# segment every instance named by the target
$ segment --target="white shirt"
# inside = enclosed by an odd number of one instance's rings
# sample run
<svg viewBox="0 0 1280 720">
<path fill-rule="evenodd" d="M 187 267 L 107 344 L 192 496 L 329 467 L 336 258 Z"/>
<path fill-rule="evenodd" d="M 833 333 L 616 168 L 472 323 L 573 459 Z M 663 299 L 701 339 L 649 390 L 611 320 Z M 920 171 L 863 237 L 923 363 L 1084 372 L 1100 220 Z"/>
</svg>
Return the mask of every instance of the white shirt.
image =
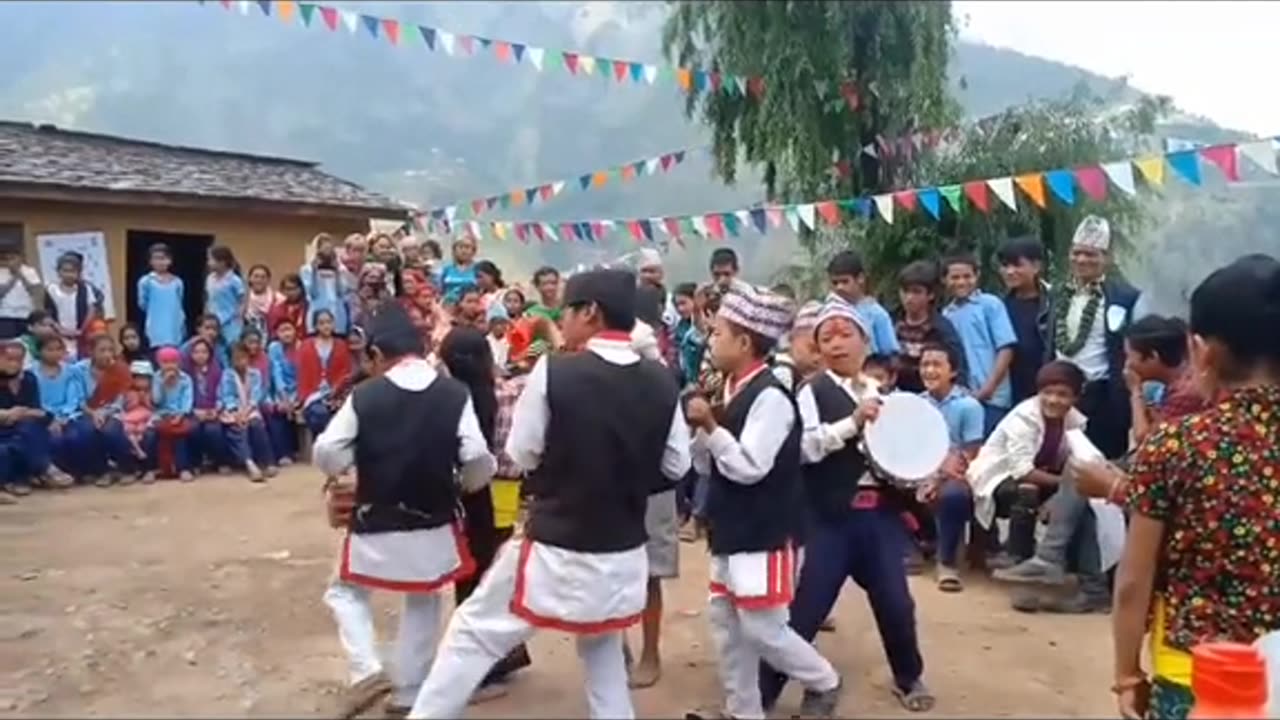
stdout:
<svg viewBox="0 0 1280 720">
<path fill-rule="evenodd" d="M 759 393 L 750 407 L 742 430 L 736 439 L 726 428 L 718 427 L 709 434 L 699 428 L 694 438 L 694 465 L 702 476 L 708 475 L 713 463 L 723 477 L 733 482 L 746 485 L 758 483 L 772 470 L 775 459 L 795 423 L 795 414 L 786 393 L 777 387 L 768 387 Z M 731 385 L 742 388 L 760 372 L 768 372 L 769 368 L 762 366 Z M 732 397 L 730 383 L 725 384 L 725 405 Z"/>
<path fill-rule="evenodd" d="M 0 298 L 0 318 L 11 319 L 20 319 L 25 322 L 34 308 L 32 299 L 26 285 L 40 285 L 40 276 L 35 269 L 23 264 L 18 271 L 19 276 L 11 289 Z M 6 285 L 16 279 L 9 267 L 0 267 L 0 286 Z"/>
<path fill-rule="evenodd" d="M 1060 351 L 1057 358 L 1072 361 L 1084 372 L 1087 382 L 1107 378 L 1109 371 L 1105 324 L 1106 306 L 1105 298 L 1100 303 L 1092 327 L 1088 328 L 1084 344 L 1080 351 L 1075 356 L 1068 356 Z M 1090 298 L 1090 294 L 1077 292 L 1071 297 L 1065 321 L 1069 329 L 1078 328 L 1086 305 Z"/>
<path fill-rule="evenodd" d="M 830 455 L 841 450 L 859 435 L 859 429 L 851 415 L 831 423 L 822 423 L 811 384 L 806 384 L 797 396 L 797 403 L 803 429 L 801 443 L 801 459 L 803 464 L 817 464 Z M 826 369 L 826 374 L 854 401 L 855 409 L 868 399 L 880 397 L 878 382 L 867 375 L 860 375 L 855 382 Z M 859 485 L 876 485 L 875 480 L 868 475 L 864 475 L 859 481 Z"/>
<path fill-rule="evenodd" d="M 512 424 L 505 448 L 507 455 L 526 472 L 531 472 L 539 466 L 545 449 L 545 438 L 551 412 L 547 395 L 547 357 L 543 356 L 535 364 L 513 409 Z M 690 465 L 689 429 L 685 421 L 681 406 L 676 403 L 661 464 L 661 472 L 668 480 L 679 481 L 688 472 Z M 641 358 L 626 341 L 592 338 L 585 348 L 610 364 L 625 366 L 639 362 Z"/>
<path fill-rule="evenodd" d="M 312 452 L 312 463 L 330 476 L 344 475 L 355 464 L 354 447 L 359 428 L 358 418 L 353 406 L 353 393 L 346 400 L 313 445 Z M 457 434 L 460 443 L 458 453 L 460 463 L 459 482 L 464 491 L 473 492 L 487 486 L 496 468 L 496 461 L 490 453 L 471 401 L 468 397 L 460 416 Z M 388 370 L 383 377 L 397 386 L 407 391 L 423 391 L 438 378 L 438 374 L 424 358 L 413 358 L 402 361 Z"/>
<path fill-rule="evenodd" d="M 46 293 L 56 308 L 58 316 L 58 325 L 67 332 L 73 332 L 78 331 L 76 307 L 76 301 L 79 291 L 77 286 L 67 290 L 59 283 L 50 283 L 46 289 Z"/>
<path fill-rule="evenodd" d="M 491 350 L 495 366 L 501 370 L 504 370 L 508 363 L 510 346 L 509 341 L 506 337 L 498 338 L 492 335 L 487 335 L 487 339 Z"/>
</svg>

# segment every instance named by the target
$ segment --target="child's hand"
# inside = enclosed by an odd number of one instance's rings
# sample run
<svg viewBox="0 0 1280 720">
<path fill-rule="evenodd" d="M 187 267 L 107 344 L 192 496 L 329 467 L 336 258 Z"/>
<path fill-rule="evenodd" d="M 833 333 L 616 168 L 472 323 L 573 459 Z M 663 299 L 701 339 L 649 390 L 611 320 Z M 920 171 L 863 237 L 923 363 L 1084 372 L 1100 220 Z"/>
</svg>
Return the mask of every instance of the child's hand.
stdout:
<svg viewBox="0 0 1280 720">
<path fill-rule="evenodd" d="M 852 416 L 856 426 L 860 431 L 868 423 L 873 422 L 877 419 L 882 405 L 882 400 L 878 397 L 872 397 L 863 400 L 858 406 Z"/>
</svg>

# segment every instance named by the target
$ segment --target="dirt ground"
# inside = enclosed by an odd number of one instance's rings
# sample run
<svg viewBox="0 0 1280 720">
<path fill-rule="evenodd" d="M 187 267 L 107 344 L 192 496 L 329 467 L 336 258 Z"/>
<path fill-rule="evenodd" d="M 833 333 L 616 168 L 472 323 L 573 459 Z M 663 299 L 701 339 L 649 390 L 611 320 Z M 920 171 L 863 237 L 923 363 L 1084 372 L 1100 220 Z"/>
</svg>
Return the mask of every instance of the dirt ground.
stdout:
<svg viewBox="0 0 1280 720">
<path fill-rule="evenodd" d="M 336 536 L 323 522 L 319 479 L 308 468 L 294 468 L 262 487 L 237 477 L 202 477 L 194 483 L 37 493 L 0 512 L 0 652 L 0 717 L 71 716 L 328 716 L 336 704 L 345 668 L 334 628 L 320 597 L 334 561 Z M 963 595 L 942 595 L 925 576 L 912 580 L 928 683 L 939 698 L 933 716 L 1040 717 L 1095 717 L 1111 714 L 1109 627 L 1105 616 L 1061 617 L 1020 615 L 1010 610 L 1002 588 L 971 579 Z M 642 717 L 680 717 L 686 709 L 714 702 L 720 697 L 704 612 L 706 565 L 700 546 L 684 545 L 681 579 L 667 585 L 665 675 L 657 687 L 633 694 Z M 906 716 L 889 694 L 888 669 L 863 595 L 850 584 L 837 608 L 837 633 L 821 635 L 819 646 L 844 675 L 847 687 L 841 710 L 845 717 Z M 517 676 L 507 697 L 469 709 L 469 717 L 582 717 L 585 706 L 577 657 L 568 636 L 543 632 L 531 645 L 535 665 Z M 384 638 L 394 631 L 394 598 L 382 596 Z M 789 717 L 800 694 L 791 687 L 778 710 Z"/>
</svg>

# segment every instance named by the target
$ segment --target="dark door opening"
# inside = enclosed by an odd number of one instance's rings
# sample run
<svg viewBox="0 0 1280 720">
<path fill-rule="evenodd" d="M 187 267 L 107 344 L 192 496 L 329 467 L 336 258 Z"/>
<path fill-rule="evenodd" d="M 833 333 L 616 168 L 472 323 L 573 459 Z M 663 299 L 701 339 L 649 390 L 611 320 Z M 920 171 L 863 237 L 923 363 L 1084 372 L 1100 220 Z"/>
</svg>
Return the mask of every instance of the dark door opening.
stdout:
<svg viewBox="0 0 1280 720">
<path fill-rule="evenodd" d="M 207 265 L 207 252 L 214 242 L 214 235 L 183 234 L 140 230 L 128 230 L 126 237 L 126 282 L 127 320 L 141 328 L 145 328 L 145 316 L 137 306 L 137 284 L 139 279 L 150 272 L 150 246 L 162 242 L 170 248 L 173 258 L 171 272 L 182 280 L 184 287 L 184 307 L 187 323 L 187 336 L 191 334 L 197 320 L 204 310 L 204 287 Z"/>
</svg>

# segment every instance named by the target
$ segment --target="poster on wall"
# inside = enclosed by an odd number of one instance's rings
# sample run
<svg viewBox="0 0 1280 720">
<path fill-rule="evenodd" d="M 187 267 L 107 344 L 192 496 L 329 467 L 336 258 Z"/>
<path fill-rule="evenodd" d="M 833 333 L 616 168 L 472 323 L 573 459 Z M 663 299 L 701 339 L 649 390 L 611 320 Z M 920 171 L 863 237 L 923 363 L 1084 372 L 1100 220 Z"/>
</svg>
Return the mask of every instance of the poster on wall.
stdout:
<svg viewBox="0 0 1280 720">
<path fill-rule="evenodd" d="M 112 320 L 116 318 L 113 300 L 113 289 L 104 234 L 98 231 L 37 234 L 37 243 L 40 275 L 46 284 L 57 281 L 56 263 L 58 258 L 68 252 L 77 252 L 84 258 L 83 279 L 103 293 L 105 319 Z"/>
</svg>

